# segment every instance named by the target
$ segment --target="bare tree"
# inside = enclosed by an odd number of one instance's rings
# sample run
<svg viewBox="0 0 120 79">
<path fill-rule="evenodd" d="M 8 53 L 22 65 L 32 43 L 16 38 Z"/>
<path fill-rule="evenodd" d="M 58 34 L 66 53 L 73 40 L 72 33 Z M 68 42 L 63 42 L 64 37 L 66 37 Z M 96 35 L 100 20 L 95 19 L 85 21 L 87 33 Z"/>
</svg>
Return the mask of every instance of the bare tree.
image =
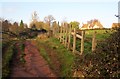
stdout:
<svg viewBox="0 0 120 79">
<path fill-rule="evenodd" d="M 48 22 L 49 27 L 49 29 L 51 25 L 53 20 L 55 20 L 53 16 L 51 15 L 49 15 L 45 17 L 44 20 L 47 24 Z"/>
<path fill-rule="evenodd" d="M 35 10 L 32 14 L 32 22 L 31 20 L 29 27 L 30 25 L 30 28 L 38 22 L 38 17 L 39 19 L 37 12 Z"/>
<path fill-rule="evenodd" d="M 37 22 L 39 17 L 38 16 L 37 12 L 35 10 L 32 15 L 32 22 L 35 23 Z"/>
</svg>

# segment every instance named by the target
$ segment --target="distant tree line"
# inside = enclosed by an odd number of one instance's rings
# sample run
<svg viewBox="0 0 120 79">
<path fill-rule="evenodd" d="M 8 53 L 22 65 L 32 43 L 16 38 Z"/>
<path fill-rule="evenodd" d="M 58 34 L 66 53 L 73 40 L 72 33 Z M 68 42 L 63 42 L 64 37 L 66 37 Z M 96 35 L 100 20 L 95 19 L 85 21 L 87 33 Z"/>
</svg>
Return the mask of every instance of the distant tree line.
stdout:
<svg viewBox="0 0 120 79">
<path fill-rule="evenodd" d="M 59 31 L 60 27 L 61 28 L 60 26 L 64 27 L 68 24 L 70 25 L 72 30 L 75 29 L 73 28 L 79 29 L 79 27 L 80 23 L 76 21 L 71 21 L 69 24 L 67 21 L 63 21 L 60 25 L 60 22 L 57 22 L 53 16 L 51 15 L 45 16 L 43 21 L 39 21 L 39 18 L 37 12 L 35 11 L 32 15 L 32 19 L 29 25 L 29 28 L 28 25 L 23 22 L 23 21 L 22 19 L 20 23 L 16 22 L 12 23 L 10 21 L 6 20 L 0 18 L 2 22 L 2 28 L 3 38 L 8 37 L 6 38 L 10 37 L 25 38 L 32 38 L 38 35 L 38 32 L 41 32 L 38 30 L 42 30 L 43 29 L 49 32 L 49 31 L 55 29 L 53 30 Z M 89 21 L 90 24 L 92 21 Z M 95 23 L 97 21 L 96 19 Z M 10 36 L 8 35 L 9 33 L 10 35 Z"/>
<path fill-rule="evenodd" d="M 2 27 L 1 25 L 2 29 L 2 39 L 6 39 L 15 38 L 22 39 L 31 38 L 35 38 L 33 37 L 37 36 L 37 32 L 36 29 L 28 28 L 27 24 L 24 24 L 22 19 L 19 25 L 17 22 L 11 23 L 11 22 L 7 20 L 3 20 L 2 18 Z"/>
<path fill-rule="evenodd" d="M 32 21 L 30 23 L 29 27 L 31 28 L 35 28 L 39 30 L 40 29 L 44 29 L 48 31 L 52 29 L 52 28 L 56 28 L 60 26 L 60 24 L 60 23 L 56 21 L 54 17 L 51 15 L 46 16 L 44 17 L 44 21 L 39 21 L 38 18 L 39 18 L 37 12 L 35 11 L 32 15 Z M 64 20 L 61 24 L 71 24 L 73 30 L 73 28 L 75 28 L 79 29 L 79 25 L 80 23 L 76 21 L 71 21 L 73 22 L 68 23 L 65 21 Z"/>
</svg>

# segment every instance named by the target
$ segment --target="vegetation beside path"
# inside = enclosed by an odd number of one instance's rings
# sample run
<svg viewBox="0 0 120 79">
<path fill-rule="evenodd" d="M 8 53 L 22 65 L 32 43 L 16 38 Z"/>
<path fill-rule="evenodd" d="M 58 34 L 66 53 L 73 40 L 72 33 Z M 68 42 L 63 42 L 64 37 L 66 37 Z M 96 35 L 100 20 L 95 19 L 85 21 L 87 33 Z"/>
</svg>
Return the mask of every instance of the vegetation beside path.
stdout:
<svg viewBox="0 0 120 79">
<path fill-rule="evenodd" d="M 41 41 L 38 37 L 36 41 L 37 46 L 39 49 L 41 54 L 48 62 L 51 68 L 55 71 L 59 71 L 60 72 L 55 72 L 59 75 L 57 76 L 64 77 L 71 77 L 73 75 L 72 72 L 74 65 L 75 56 L 73 55 L 71 51 L 69 51 L 61 44 L 60 43 L 58 39 L 54 38 L 50 38 L 42 40 Z"/>
<path fill-rule="evenodd" d="M 11 70 L 12 65 L 11 64 L 14 60 L 13 59 L 16 55 L 18 51 L 16 47 L 16 44 L 19 44 L 19 48 L 23 51 L 24 51 L 23 47 L 23 43 L 24 41 L 23 40 L 15 41 L 9 40 L 8 42 L 4 41 L 6 42 L 3 41 L 2 48 L 3 49 L 2 56 L 2 77 L 3 79 L 10 76 Z M 22 58 L 21 56 L 20 60 Z"/>
</svg>

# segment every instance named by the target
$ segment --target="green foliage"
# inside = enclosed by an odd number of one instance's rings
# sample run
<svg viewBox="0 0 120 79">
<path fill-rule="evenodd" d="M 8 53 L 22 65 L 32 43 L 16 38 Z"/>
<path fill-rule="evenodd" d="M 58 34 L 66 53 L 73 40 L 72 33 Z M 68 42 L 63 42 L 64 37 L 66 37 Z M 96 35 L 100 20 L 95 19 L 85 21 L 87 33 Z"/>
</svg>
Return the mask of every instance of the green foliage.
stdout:
<svg viewBox="0 0 120 79">
<path fill-rule="evenodd" d="M 18 36 L 20 40 L 21 39 L 25 39 L 23 40 L 30 38 L 35 38 L 38 34 L 38 30 L 36 29 L 32 29 L 28 28 L 26 29 L 25 29 L 21 32 L 20 32 Z"/>
<path fill-rule="evenodd" d="M 88 39 L 92 39 L 92 37 L 95 31 L 97 32 L 96 35 L 96 39 L 99 41 L 101 41 L 105 39 L 111 35 L 109 34 L 111 34 L 115 31 L 111 29 L 112 30 L 108 30 L 104 29 L 106 30 L 102 29 L 104 30 L 87 30 L 85 33 L 85 38 Z"/>
<path fill-rule="evenodd" d="M 21 52 L 20 58 L 20 62 L 25 63 L 26 62 L 24 58 L 25 54 L 24 52 L 25 46 L 24 41 L 20 41 L 19 46 L 20 49 L 22 53 Z"/>
<path fill-rule="evenodd" d="M 71 77 L 72 75 L 72 69 L 74 65 L 73 65 L 75 57 L 72 53 L 72 52 L 67 50 L 64 46 L 60 44 L 59 40 L 55 38 L 51 38 L 50 41 L 52 42 L 48 45 L 53 45 L 50 47 L 55 47 L 57 48 L 55 50 L 58 55 L 58 58 L 60 58 L 61 66 L 61 70 L 60 68 L 61 74 L 61 76 L 64 77 Z M 57 46 L 58 47 L 56 47 L 56 46 Z"/>
<path fill-rule="evenodd" d="M 20 25 L 18 29 L 18 34 L 24 30 L 24 25 L 23 20 L 21 20 Z"/>
<path fill-rule="evenodd" d="M 8 44 L 9 46 L 10 40 L 6 40 L 8 41 L 4 41 L 0 42 L 2 43 L 2 50 L 4 50 L 5 49 Z"/>
<path fill-rule="evenodd" d="M 26 62 L 24 58 L 25 55 L 23 51 L 22 54 L 20 56 L 20 62 L 22 62 L 24 64 Z"/>
<path fill-rule="evenodd" d="M 92 39 L 86 40 L 85 38 L 84 46 L 85 50 L 84 48 L 84 53 L 90 53 L 92 48 Z M 76 41 L 76 50 L 80 52 L 81 46 L 81 39 L 77 38 Z M 70 44 L 72 48 L 73 45 L 73 37 L 71 37 L 71 39 Z M 87 39 L 88 39 L 88 38 L 87 37 Z"/>
<path fill-rule="evenodd" d="M 50 59 L 46 51 L 43 46 L 40 45 L 43 44 L 42 41 L 41 42 L 38 38 L 36 41 L 37 42 L 37 46 L 40 51 L 40 53 L 45 59 L 48 63 L 50 66 L 51 64 Z"/>
<path fill-rule="evenodd" d="M 110 34 L 111 34 L 115 31 L 111 30 L 88 30 L 85 32 L 85 36 L 84 47 L 84 53 L 91 53 L 92 45 L 92 38 L 95 31 L 98 33 L 96 33 L 96 37 L 97 43 L 98 43 L 104 40 L 110 36 Z M 76 43 L 76 50 L 79 51 L 80 51 L 81 41 L 81 40 L 77 38 Z M 73 37 L 71 37 L 71 46 L 73 43 Z"/>
<path fill-rule="evenodd" d="M 24 28 L 24 25 L 23 20 L 21 20 L 20 25 L 21 28 Z"/>
<path fill-rule="evenodd" d="M 21 51 L 24 51 L 25 47 L 24 41 L 20 41 L 19 47 Z"/>
<path fill-rule="evenodd" d="M 80 23 L 76 21 L 70 22 L 71 26 L 72 24 L 72 29 L 77 28 L 75 29 L 79 29 L 79 25 Z"/>
<path fill-rule="evenodd" d="M 14 44 L 11 44 L 7 50 L 2 58 L 2 77 L 8 77 L 10 73 L 10 66 L 13 56 L 16 52 L 16 47 L 15 49 Z"/>
<path fill-rule="evenodd" d="M 79 68 L 84 72 L 86 77 L 115 77 L 119 78 L 120 76 L 120 72 L 119 67 L 120 65 L 118 59 L 119 55 L 119 51 L 120 35 L 119 37 L 120 33 L 120 28 L 118 29 L 117 30 L 117 31 L 110 35 L 110 37 L 98 43 L 96 51 L 93 53 L 89 53 L 85 54 L 80 57 L 78 56 L 80 58 L 77 58 L 76 63 L 76 64 L 79 63 L 79 66 L 76 68 Z"/>
</svg>

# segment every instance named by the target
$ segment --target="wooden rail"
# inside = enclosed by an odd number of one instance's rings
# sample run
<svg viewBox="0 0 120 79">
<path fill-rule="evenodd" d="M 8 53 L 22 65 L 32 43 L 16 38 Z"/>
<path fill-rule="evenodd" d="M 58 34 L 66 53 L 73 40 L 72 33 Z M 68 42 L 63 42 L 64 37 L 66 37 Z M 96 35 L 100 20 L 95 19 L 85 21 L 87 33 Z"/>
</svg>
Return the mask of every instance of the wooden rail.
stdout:
<svg viewBox="0 0 120 79">
<path fill-rule="evenodd" d="M 84 52 L 84 48 L 85 36 L 85 31 L 88 31 L 86 30 L 77 30 L 74 28 L 73 32 L 71 29 L 71 25 L 67 25 L 69 24 L 66 25 L 68 26 L 64 25 L 60 27 L 59 28 L 59 38 L 58 38 L 62 44 L 64 44 L 65 47 L 69 50 L 72 48 L 73 53 L 77 53 L 75 52 L 79 53 L 76 51 L 76 38 L 77 38 L 81 39 L 80 50 L 79 56 L 80 54 L 81 56 Z M 96 47 L 96 31 L 95 31 L 92 38 L 92 49 L 91 49 L 93 53 L 95 51 Z M 71 46 L 71 38 L 73 35 L 73 42 Z M 77 34 L 77 32 L 80 32 L 82 34 Z M 56 34 L 55 31 L 54 34 Z M 89 29 L 92 30 L 94 29 Z"/>
</svg>

